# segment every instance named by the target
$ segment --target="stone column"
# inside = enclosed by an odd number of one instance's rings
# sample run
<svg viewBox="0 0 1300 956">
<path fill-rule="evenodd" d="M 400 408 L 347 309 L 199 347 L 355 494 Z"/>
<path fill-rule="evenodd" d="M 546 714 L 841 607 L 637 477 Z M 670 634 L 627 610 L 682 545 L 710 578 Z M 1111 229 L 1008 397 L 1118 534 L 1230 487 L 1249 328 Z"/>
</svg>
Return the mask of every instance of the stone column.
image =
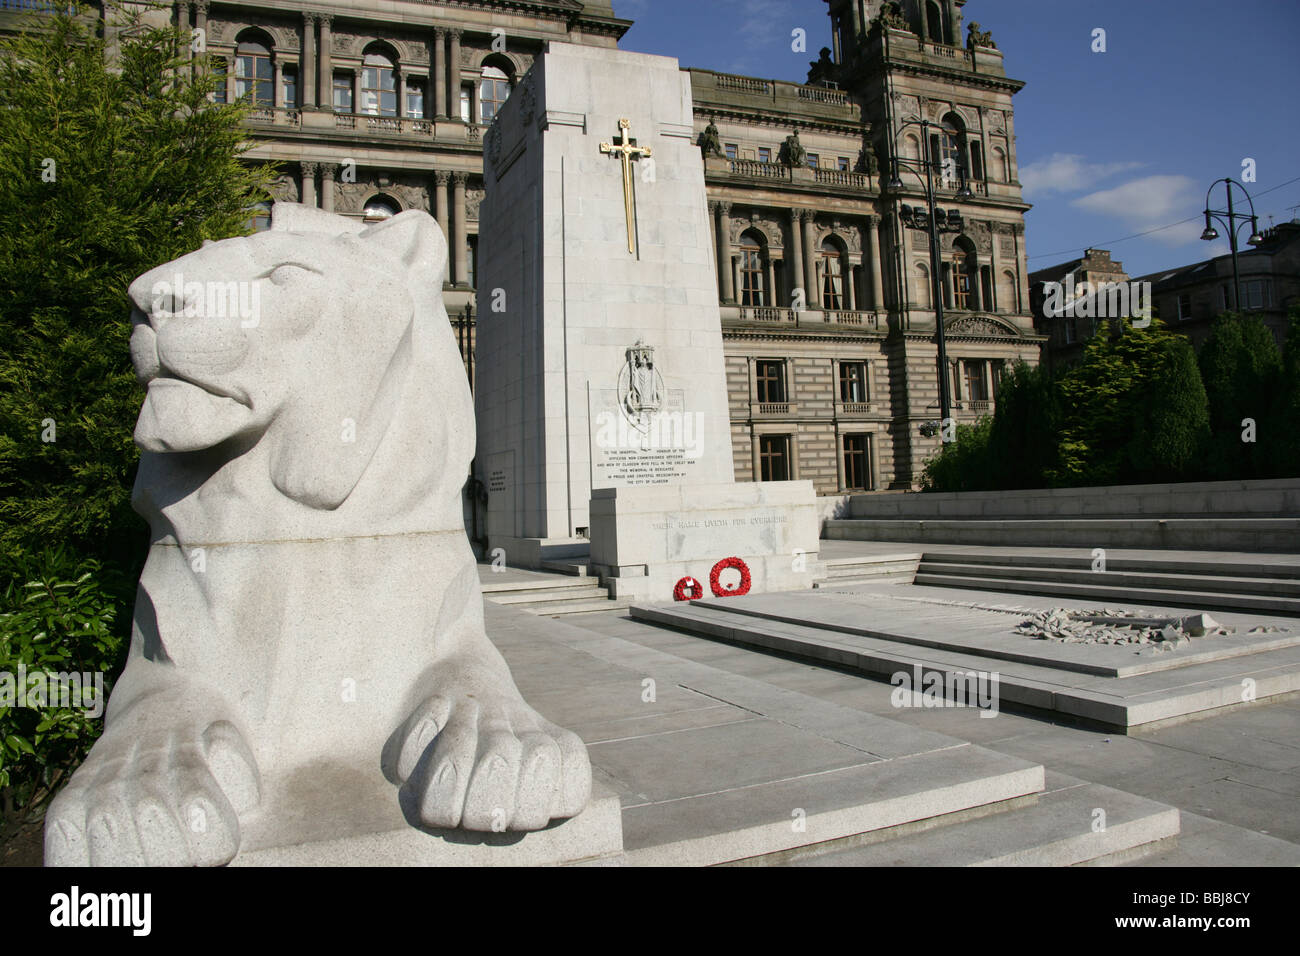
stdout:
<svg viewBox="0 0 1300 956">
<path fill-rule="evenodd" d="M 182 31 L 186 38 L 185 55 L 187 59 L 193 59 L 192 47 L 190 45 L 192 41 L 192 34 L 191 3 L 183 1 L 176 3 L 176 21 L 178 30 Z"/>
<path fill-rule="evenodd" d="M 871 309 L 878 312 L 883 308 L 881 268 L 878 233 L 879 218 L 875 216 L 868 216 L 865 230 L 866 250 L 869 260 L 871 284 L 870 296 L 869 300 Z"/>
<path fill-rule="evenodd" d="M 334 208 L 335 190 L 335 182 L 338 165 L 333 163 L 325 163 L 320 166 L 322 175 L 320 205 L 323 210 L 332 212 Z"/>
<path fill-rule="evenodd" d="M 767 294 L 764 298 L 764 305 L 771 306 L 778 304 L 776 296 L 775 267 L 773 257 L 768 253 L 766 257 L 766 270 Z"/>
<path fill-rule="evenodd" d="M 948 26 L 950 38 L 949 42 L 953 45 L 958 47 L 962 46 L 961 25 L 961 14 L 954 0 L 946 0 Z"/>
<path fill-rule="evenodd" d="M 353 93 L 353 102 L 352 113 L 357 114 L 362 112 L 362 71 L 359 67 L 353 70 L 353 79 L 352 83 Z"/>
<path fill-rule="evenodd" d="M 861 267 L 857 265 L 848 265 L 846 274 L 843 279 L 847 295 L 847 307 L 849 311 L 857 311 L 856 298 L 856 285 L 861 272 Z"/>
<path fill-rule="evenodd" d="M 283 98 L 282 65 L 277 55 L 273 62 L 273 77 L 272 106 L 277 109 L 286 107 Z"/>
<path fill-rule="evenodd" d="M 319 164 L 312 162 L 304 162 L 300 164 L 301 170 L 301 203 L 312 208 L 317 205 L 316 176 Z"/>
<path fill-rule="evenodd" d="M 397 117 L 404 117 L 406 113 L 407 74 L 404 68 L 397 75 Z"/>
<path fill-rule="evenodd" d="M 951 263 L 941 260 L 939 266 L 941 273 L 945 308 L 955 308 L 955 290 L 953 272 Z"/>
<path fill-rule="evenodd" d="M 448 187 L 450 178 L 450 172 L 440 170 L 434 172 L 434 215 L 440 226 L 450 251 L 450 238 L 448 217 L 449 209 Z"/>
<path fill-rule="evenodd" d="M 814 222 L 815 214 L 810 211 L 804 211 L 805 221 L 803 235 L 804 272 L 808 282 L 806 293 L 809 307 L 815 309 L 821 309 L 821 301 L 817 270 L 817 261 L 814 248 L 815 236 Z"/>
<path fill-rule="evenodd" d="M 446 28 L 434 27 L 433 34 L 431 65 L 431 88 L 426 91 L 432 101 L 427 111 L 431 120 L 447 116 L 446 108 L 448 103 L 447 93 L 446 37 Z"/>
<path fill-rule="evenodd" d="M 299 81 L 298 85 L 301 91 L 302 105 L 303 109 L 313 109 L 316 105 L 316 91 L 317 81 L 315 41 L 317 14 L 310 12 L 303 12 L 303 33 L 302 56 Z M 328 99 L 322 106 L 328 108 Z"/>
<path fill-rule="evenodd" d="M 715 207 L 717 216 L 716 236 L 717 240 L 717 262 L 719 277 L 719 289 L 722 303 L 731 305 L 736 303 L 734 284 L 733 267 L 731 255 L 730 230 L 729 216 L 732 206 L 730 202 L 718 202 Z"/>
<path fill-rule="evenodd" d="M 454 240 L 451 248 L 454 265 L 455 285 L 461 287 L 468 285 L 468 242 L 466 208 L 466 189 L 467 173 L 458 171 L 452 174 L 453 186 L 453 226 Z"/>
<path fill-rule="evenodd" d="M 1001 271 L 999 263 L 999 224 L 992 221 L 989 225 L 990 237 L 990 293 L 993 301 L 985 304 L 988 310 L 998 312 L 1003 311 L 1000 305 L 998 291 Z"/>
<path fill-rule="evenodd" d="M 448 62 L 447 116 L 454 118 L 459 117 L 460 83 L 461 55 L 461 37 L 464 31 L 459 28 L 450 28 L 447 32 L 450 38 L 450 46 Z"/>
<path fill-rule="evenodd" d="M 332 86 L 333 82 L 332 55 L 332 26 L 333 14 L 318 14 L 320 25 L 319 74 L 319 102 L 324 106 L 332 105 Z"/>
<path fill-rule="evenodd" d="M 791 246 L 788 251 L 788 259 L 793 263 L 793 284 L 791 292 L 797 289 L 802 290 L 807 302 L 807 292 L 803 262 L 803 243 L 805 211 L 795 208 L 791 213 Z"/>
<path fill-rule="evenodd" d="M 195 16 L 195 28 L 202 30 L 206 37 L 207 29 L 207 21 L 209 9 L 209 0 L 197 0 L 194 4 Z"/>
</svg>

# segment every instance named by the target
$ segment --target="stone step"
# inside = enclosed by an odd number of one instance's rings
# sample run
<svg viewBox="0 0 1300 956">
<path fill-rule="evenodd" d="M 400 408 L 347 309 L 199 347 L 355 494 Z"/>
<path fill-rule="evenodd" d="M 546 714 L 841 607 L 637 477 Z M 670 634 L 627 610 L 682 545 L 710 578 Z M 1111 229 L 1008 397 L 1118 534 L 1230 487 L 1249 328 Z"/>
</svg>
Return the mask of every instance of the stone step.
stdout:
<svg viewBox="0 0 1300 956">
<path fill-rule="evenodd" d="M 1165 848 L 1180 833 L 1180 815 L 1178 809 L 1133 794 L 1055 774 L 1049 774 L 1049 790 L 1041 794 L 1035 804 L 894 839 L 791 859 L 788 864 L 798 866 L 1068 866 L 1086 863 L 1129 862 L 1138 856 Z"/>
<path fill-rule="evenodd" d="M 810 790 L 808 778 L 780 780 L 639 806 L 624 805 L 622 821 L 626 859 L 630 865 L 691 866 L 740 862 L 764 865 L 778 861 L 786 851 L 891 828 L 935 823 L 996 808 L 1001 803 L 1031 797 L 1043 788 L 1043 766 L 965 743 L 949 748 L 818 773 L 815 788 Z"/>
<path fill-rule="evenodd" d="M 1164 589 L 1204 592 L 1249 594 L 1254 595 L 1300 597 L 1300 580 L 1204 574 L 1162 574 L 1120 571 L 1109 568 L 1103 572 L 1094 572 L 1089 569 L 1064 568 L 1046 564 L 1033 567 L 960 562 L 948 560 L 932 561 L 927 559 L 922 561 L 918 569 L 918 574 L 931 574 L 1055 581 L 1092 585 Z"/>
<path fill-rule="evenodd" d="M 993 577 L 973 577 L 950 574 L 918 573 L 914 584 L 952 588 L 1102 599 L 1114 603 L 1152 604 L 1199 609 L 1228 609 L 1300 616 L 1300 598 L 1209 592 L 1197 592 L 1137 587 L 1114 587 L 1090 584 L 1077 584 L 1051 580 L 1033 580 Z"/>
<path fill-rule="evenodd" d="M 496 582 L 489 579 L 482 583 L 482 590 L 485 595 L 531 592 L 566 591 L 601 586 L 598 578 L 590 576 L 567 578 L 549 576 L 533 579 Z"/>
<path fill-rule="evenodd" d="M 1108 554 L 1106 562 L 1107 571 L 1218 576 L 1280 580 L 1300 580 L 1300 554 L 1280 556 L 1283 560 L 1268 562 L 1251 560 L 1251 556 L 1219 553 L 1202 553 L 1179 551 L 1147 551 L 1148 557 L 1133 557 L 1121 551 Z M 1089 549 L 1071 553 L 1056 549 L 995 549 L 980 551 L 965 547 L 946 551 L 942 545 L 925 549 L 922 561 L 928 564 L 965 564 L 1007 567 L 1047 567 L 1091 571 L 1093 558 Z"/>
<path fill-rule="evenodd" d="M 542 616 L 553 616 L 594 612 L 603 612 L 626 609 L 629 605 L 627 600 L 614 599 L 606 597 L 600 600 L 580 600 L 572 602 L 561 602 L 531 605 L 515 605 L 530 613 Z"/>
<path fill-rule="evenodd" d="M 603 588 L 596 585 L 575 587 L 539 589 L 513 592 L 496 592 L 488 598 L 499 604 L 542 604 L 554 602 L 564 602 L 578 600 L 608 600 L 608 592 Z"/>
<path fill-rule="evenodd" d="M 562 560 L 545 560 L 541 562 L 541 569 L 555 573 L 582 577 L 588 575 L 588 565 L 586 561 L 568 561 Z"/>
</svg>

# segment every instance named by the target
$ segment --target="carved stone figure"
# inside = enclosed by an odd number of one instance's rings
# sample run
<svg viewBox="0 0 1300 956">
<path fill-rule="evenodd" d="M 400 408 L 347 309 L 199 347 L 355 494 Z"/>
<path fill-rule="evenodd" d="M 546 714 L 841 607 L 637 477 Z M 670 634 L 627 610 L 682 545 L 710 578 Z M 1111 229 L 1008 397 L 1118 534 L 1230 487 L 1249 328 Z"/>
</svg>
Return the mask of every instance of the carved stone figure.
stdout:
<svg viewBox="0 0 1300 956">
<path fill-rule="evenodd" d="M 990 31 L 982 30 L 978 22 L 972 21 L 968 28 L 968 35 L 967 46 L 970 48 L 981 46 L 996 49 L 996 45 L 992 39 Z"/>
<path fill-rule="evenodd" d="M 810 67 L 807 77 L 807 82 L 811 85 L 838 82 L 839 68 L 832 58 L 831 51 L 828 47 L 823 47 L 819 52 L 819 60 L 810 62 Z"/>
<path fill-rule="evenodd" d="M 798 131 L 794 130 L 785 140 L 782 149 L 782 160 L 788 167 L 803 167 L 807 165 L 807 154 L 799 139 Z"/>
<path fill-rule="evenodd" d="M 582 811 L 591 793 L 590 764 L 581 739 L 547 721 L 524 702 L 503 659 L 485 635 L 480 584 L 463 523 L 460 496 L 475 445 L 473 402 L 434 275 L 444 275 L 448 253 L 440 228 L 427 213 L 409 210 L 371 227 L 306 206 L 276 204 L 269 232 L 212 243 L 134 280 L 132 359 L 147 392 L 134 434 L 142 453 L 132 502 L 151 525 L 152 543 L 140 581 L 129 660 L 110 700 L 104 733 L 47 814 L 44 845 L 48 864 L 225 864 L 238 854 L 242 838 L 326 814 L 358 791 L 402 808 L 411 827 L 532 830 Z"/>
<path fill-rule="evenodd" d="M 874 28 L 886 27 L 896 29 L 911 30 L 902 12 L 901 4 L 894 0 L 889 0 L 882 5 L 879 15 L 870 25 Z"/>
<path fill-rule="evenodd" d="M 712 116 L 707 126 L 701 135 L 700 146 L 702 154 L 705 158 L 712 156 L 720 157 L 724 155 L 722 148 L 719 131 Z"/>
</svg>

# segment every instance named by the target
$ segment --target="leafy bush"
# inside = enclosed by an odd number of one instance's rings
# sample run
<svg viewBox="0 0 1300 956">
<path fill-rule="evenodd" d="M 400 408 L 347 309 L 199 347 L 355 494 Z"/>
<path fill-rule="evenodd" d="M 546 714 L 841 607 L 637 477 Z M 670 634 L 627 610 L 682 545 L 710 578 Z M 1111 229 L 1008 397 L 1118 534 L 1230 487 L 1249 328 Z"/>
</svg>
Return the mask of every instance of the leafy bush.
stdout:
<svg viewBox="0 0 1300 956">
<path fill-rule="evenodd" d="M 79 765 L 102 729 L 102 708 L 114 676 L 122 665 L 127 641 L 114 628 L 119 613 L 122 582 L 95 559 L 79 557 L 60 547 L 4 568 L 9 583 L 0 599 L 0 740 L 0 786 L 6 831 L 43 807 L 64 779 Z M 52 686 L 41 699 L 35 685 L 16 687 L 20 674 L 73 674 L 101 675 L 104 697 L 95 702 L 90 699 L 62 699 Z"/>
<path fill-rule="evenodd" d="M 993 488 L 989 444 L 993 426 L 993 417 L 984 415 L 973 425 L 958 425 L 955 430 L 955 440 L 942 445 L 938 454 L 926 463 L 923 474 L 923 489 L 929 491 L 979 491 Z"/>
<path fill-rule="evenodd" d="M 1046 475 L 1057 465 L 1058 441 L 1061 425 L 1061 410 L 1057 384 L 1048 368 L 1042 365 L 1033 367 L 1019 360 L 1010 369 L 998 386 L 992 430 L 989 440 L 990 468 L 994 476 L 993 487 L 1010 489 L 1043 487 Z"/>
<path fill-rule="evenodd" d="M 1209 476 L 1215 478 L 1260 478 L 1269 476 L 1271 469 L 1270 442 L 1278 435 L 1273 405 L 1282 369 L 1281 357 L 1271 332 L 1258 316 L 1224 313 L 1217 318 L 1199 356 L 1199 366 L 1210 408 L 1209 426 L 1211 431 L 1206 463 Z M 1248 418 L 1256 422 L 1256 442 L 1242 441 L 1243 420 Z"/>
</svg>

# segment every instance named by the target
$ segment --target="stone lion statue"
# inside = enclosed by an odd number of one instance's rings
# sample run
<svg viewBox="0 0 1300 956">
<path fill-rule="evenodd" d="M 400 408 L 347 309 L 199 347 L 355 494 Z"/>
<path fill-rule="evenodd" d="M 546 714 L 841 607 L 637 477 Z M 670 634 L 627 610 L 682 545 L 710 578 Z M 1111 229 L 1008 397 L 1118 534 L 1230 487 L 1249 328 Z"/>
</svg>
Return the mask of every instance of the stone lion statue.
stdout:
<svg viewBox="0 0 1300 956">
<path fill-rule="evenodd" d="M 132 504 L 151 526 L 151 546 L 139 585 L 128 663 L 110 699 L 104 733 L 47 814 L 44 845 L 48 865 L 225 864 L 251 832 L 264 842 L 288 821 L 327 817 L 341 803 L 401 805 L 407 823 L 422 828 L 529 831 L 581 812 L 589 798 L 592 772 L 580 738 L 549 723 L 525 703 L 484 629 L 481 591 L 458 500 L 476 442 L 472 399 L 439 292 L 448 257 L 441 229 L 425 212 L 408 211 L 371 227 L 317 209 L 280 203 L 267 232 L 213 243 L 140 277 L 131 284 L 133 362 L 147 391 L 134 436 L 142 451 Z"/>
</svg>

